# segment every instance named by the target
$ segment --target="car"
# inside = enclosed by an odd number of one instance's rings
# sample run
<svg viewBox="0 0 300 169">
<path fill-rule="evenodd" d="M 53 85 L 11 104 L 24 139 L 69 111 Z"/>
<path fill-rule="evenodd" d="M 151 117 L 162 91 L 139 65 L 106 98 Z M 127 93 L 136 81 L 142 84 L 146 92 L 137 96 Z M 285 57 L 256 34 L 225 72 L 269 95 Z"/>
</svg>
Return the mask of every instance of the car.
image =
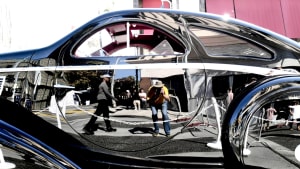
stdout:
<svg viewBox="0 0 300 169">
<path fill-rule="evenodd" d="M 295 41 L 271 31 L 244 21 L 213 14 L 166 9 L 145 9 L 123 10 L 105 13 L 88 22 L 51 45 L 41 48 L 0 54 L 0 95 L 1 120 L 0 141 L 5 159 L 2 163 L 14 163 L 18 166 L 28 165 L 43 168 L 187 168 L 291 168 L 300 167 L 298 141 L 297 119 L 289 118 L 291 110 L 289 105 L 300 100 L 300 62 L 300 45 Z M 170 136 L 160 132 L 158 137 L 152 137 L 153 123 L 150 109 L 147 105 L 142 109 L 135 111 L 130 93 L 143 88 L 146 92 L 156 81 L 161 81 L 169 90 L 170 100 L 168 104 L 168 112 L 171 129 Z M 118 99 L 110 103 L 110 119 L 117 132 L 105 132 L 103 117 L 99 116 L 92 135 L 85 134 L 82 129 L 93 114 L 97 105 L 96 95 L 101 78 L 105 74 L 112 76 L 109 85 L 112 95 Z M 163 121 L 159 115 L 161 132 Z"/>
</svg>

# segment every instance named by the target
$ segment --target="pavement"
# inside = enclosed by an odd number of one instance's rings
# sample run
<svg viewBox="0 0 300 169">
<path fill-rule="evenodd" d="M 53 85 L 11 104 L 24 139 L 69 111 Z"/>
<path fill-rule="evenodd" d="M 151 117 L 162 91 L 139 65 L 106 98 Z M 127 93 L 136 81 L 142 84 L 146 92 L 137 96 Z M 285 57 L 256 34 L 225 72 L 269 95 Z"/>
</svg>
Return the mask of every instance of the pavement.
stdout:
<svg viewBox="0 0 300 169">
<path fill-rule="evenodd" d="M 135 136 L 145 136 L 145 133 L 141 131 L 135 131 L 129 129 L 145 128 L 153 129 L 152 114 L 150 108 L 138 110 L 131 109 L 127 109 L 123 106 L 119 106 L 114 108 L 110 107 L 110 121 L 119 131 L 111 133 L 109 132 L 103 132 L 104 123 L 103 122 L 103 117 L 101 116 L 98 118 L 99 130 L 95 131 L 95 135 L 99 135 L 128 136 L 132 136 L 133 132 L 134 132 Z M 94 112 L 96 107 L 96 103 L 92 105 L 84 106 L 80 106 L 72 108 L 67 109 L 66 114 L 66 119 L 71 121 L 75 130 L 80 131 L 84 125 L 89 119 Z M 168 113 L 171 125 L 174 126 L 171 131 L 173 136 L 178 139 L 183 138 L 196 137 L 192 135 L 188 137 L 186 135 L 176 134 L 184 132 L 183 126 L 187 124 L 193 114 L 190 114 L 182 112 L 177 112 L 169 110 Z M 218 132 L 214 123 L 209 124 L 208 120 L 204 122 L 196 121 L 192 123 L 185 127 L 186 130 L 197 131 L 202 131 L 206 130 L 208 132 L 202 132 L 201 135 L 203 137 L 216 137 Z M 159 123 L 162 124 L 162 119 L 161 112 L 158 112 Z M 161 125 L 160 135 L 163 136 L 164 134 L 162 126 Z M 148 135 L 152 137 L 152 133 Z M 203 127 L 198 128 L 202 125 Z"/>
<path fill-rule="evenodd" d="M 60 118 L 61 128 L 67 132 L 79 135 L 93 141 L 97 144 L 101 143 L 101 147 L 105 144 L 104 149 L 114 152 L 120 152 L 131 155 L 135 151 L 135 156 L 144 157 L 149 157 L 154 155 L 152 154 L 161 155 L 166 153 L 187 156 L 189 152 L 200 157 L 211 157 L 222 158 L 223 155 L 221 150 L 212 149 L 206 146 L 206 143 L 215 141 L 217 134 L 216 128 L 212 126 L 211 127 L 201 126 L 199 128 L 200 123 L 196 122 L 185 127 L 190 118 L 191 114 L 179 112 L 168 111 L 171 125 L 171 137 L 166 137 L 161 121 L 159 125 L 161 129 L 158 137 L 153 138 L 152 134 L 153 130 L 153 125 L 151 111 L 150 109 L 142 110 L 127 109 L 124 107 L 120 106 L 113 108 L 110 107 L 110 120 L 113 127 L 118 130 L 115 132 L 106 132 L 102 116 L 97 119 L 97 129 L 94 133 L 94 135 L 86 135 L 82 130 L 83 126 L 86 124 L 90 117 L 95 112 L 96 104 L 86 106 L 68 107 L 66 113 L 66 118 L 72 127 L 71 129 L 61 116 Z M 38 115 L 51 121 L 54 125 L 59 125 L 55 114 L 45 111 L 40 111 L 35 113 Z M 107 141 L 99 142 L 99 137 L 101 137 L 108 140 L 113 138 L 113 144 Z M 163 150 L 158 153 L 152 153 L 159 148 L 164 147 Z M 158 114 L 159 119 L 161 120 L 161 111 Z M 137 143 L 134 147 L 130 146 L 133 143 Z M 116 143 L 120 144 L 116 149 Z M 126 144 L 124 144 L 124 139 L 126 139 Z M 197 149 L 194 148 L 198 144 Z M 186 146 L 179 146 L 183 144 Z"/>
<path fill-rule="evenodd" d="M 151 116 L 151 110 L 149 109 L 139 111 L 132 109 L 127 109 L 121 106 L 110 109 L 110 119 L 113 127 L 118 130 L 115 132 L 106 132 L 104 123 L 102 117 L 98 118 L 97 123 L 97 129 L 93 135 L 87 135 L 83 133 L 82 129 L 96 109 L 94 105 L 68 107 L 66 113 L 66 119 L 72 127 L 69 127 L 62 117 L 60 117 L 61 129 L 77 135 L 80 139 L 84 138 L 89 140 L 98 148 L 103 151 L 145 158 L 163 159 L 169 157 L 173 159 L 178 158 L 184 159 L 193 157 L 198 162 L 207 162 L 208 159 L 219 163 L 223 163 L 223 153 L 221 149 L 214 149 L 206 145 L 209 143 L 213 143 L 217 140 L 218 132 L 214 120 L 203 116 L 201 120 L 188 123 L 193 114 L 169 111 L 169 116 L 171 124 L 171 137 L 166 137 L 163 128 L 162 123 L 160 123 L 160 133 L 158 137 L 152 137 L 152 130 L 153 126 Z M 291 131 L 284 128 L 279 129 L 273 128 L 261 134 L 259 141 L 254 137 L 248 137 L 251 144 L 251 155 L 245 158 L 246 163 L 259 163 L 260 166 L 272 166 L 275 168 L 296 168 L 300 166 L 299 162 L 295 157 L 295 148 L 299 143 L 299 137 L 300 131 L 295 130 Z M 56 126 L 58 122 L 55 114 L 46 111 L 34 112 L 40 116 L 50 121 Z M 285 139 L 281 139 L 278 135 L 285 135 L 294 136 L 287 145 Z M 262 156 L 267 157 L 265 161 L 261 159 Z M 262 142 L 269 146 L 261 146 Z M 159 111 L 159 116 L 161 119 L 161 114 Z M 270 159 L 273 162 L 270 164 Z"/>
</svg>

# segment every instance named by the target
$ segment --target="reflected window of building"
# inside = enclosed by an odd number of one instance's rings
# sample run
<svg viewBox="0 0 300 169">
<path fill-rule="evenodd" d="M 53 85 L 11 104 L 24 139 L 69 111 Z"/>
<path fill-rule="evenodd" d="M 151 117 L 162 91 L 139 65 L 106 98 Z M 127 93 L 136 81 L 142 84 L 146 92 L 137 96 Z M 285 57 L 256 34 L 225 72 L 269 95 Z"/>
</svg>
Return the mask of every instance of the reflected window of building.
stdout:
<svg viewBox="0 0 300 169">
<path fill-rule="evenodd" d="M 249 41 L 227 34 L 220 32 L 210 30 L 193 26 L 189 27 L 189 28 L 202 43 L 205 48 L 205 51 L 211 56 L 220 56 L 220 57 L 224 56 L 229 57 L 231 56 L 236 57 L 236 56 L 243 57 L 248 57 L 264 59 L 270 59 L 272 58 L 272 54 L 267 50 L 261 46 L 257 45 L 259 44 L 254 44 Z"/>
</svg>

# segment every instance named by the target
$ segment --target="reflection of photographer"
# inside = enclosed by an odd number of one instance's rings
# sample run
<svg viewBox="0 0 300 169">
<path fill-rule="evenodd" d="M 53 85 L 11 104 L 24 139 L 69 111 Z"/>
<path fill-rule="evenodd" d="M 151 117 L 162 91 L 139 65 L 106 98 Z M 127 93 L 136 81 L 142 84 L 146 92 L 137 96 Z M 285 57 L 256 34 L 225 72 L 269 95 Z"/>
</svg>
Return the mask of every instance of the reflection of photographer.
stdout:
<svg viewBox="0 0 300 169">
<path fill-rule="evenodd" d="M 159 131 L 158 122 L 157 124 L 158 119 L 157 112 L 158 114 L 158 109 L 161 109 L 163 120 L 163 124 L 166 135 L 167 136 L 171 135 L 170 134 L 170 125 L 169 118 L 167 113 L 167 109 L 168 103 L 170 100 L 169 94 L 168 90 L 161 81 L 158 81 L 154 84 L 156 85 L 151 86 L 147 95 L 147 99 L 149 104 L 152 111 L 152 117 L 154 124 L 154 131 L 153 135 L 154 137 L 158 136 Z"/>
<path fill-rule="evenodd" d="M 151 92 L 153 92 L 153 94 L 151 94 L 153 96 L 147 96 L 149 97 L 148 103 L 151 105 L 152 104 L 156 104 L 158 101 L 160 94 L 163 94 L 164 93 L 163 88 L 158 88 L 154 86 L 152 89 L 149 90 L 154 90 L 148 93 L 150 94 L 148 95 L 150 95 Z"/>
</svg>

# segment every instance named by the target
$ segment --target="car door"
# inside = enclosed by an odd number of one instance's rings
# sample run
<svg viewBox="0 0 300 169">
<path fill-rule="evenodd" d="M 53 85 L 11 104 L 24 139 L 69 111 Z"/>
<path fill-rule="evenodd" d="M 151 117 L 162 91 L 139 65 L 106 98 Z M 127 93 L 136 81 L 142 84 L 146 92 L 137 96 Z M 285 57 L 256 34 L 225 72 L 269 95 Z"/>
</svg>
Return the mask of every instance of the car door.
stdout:
<svg viewBox="0 0 300 169">
<path fill-rule="evenodd" d="M 189 106 L 190 93 L 186 93 L 187 85 L 185 78 L 185 70 L 190 66 L 184 62 L 184 58 L 191 53 L 190 44 L 180 30 L 184 29 L 182 25 L 174 22 L 174 18 L 162 13 L 161 16 L 149 14 L 149 18 L 141 19 L 132 18 L 130 19 L 110 18 L 108 22 L 104 22 L 98 25 L 92 30 L 79 39 L 72 45 L 68 47 L 71 51 L 71 55 L 67 57 L 67 55 L 63 56 L 63 66 L 59 66 L 57 70 L 61 70 L 61 76 L 56 80 L 65 86 L 72 86 L 76 88 L 72 89 L 81 96 L 81 105 L 89 106 L 88 103 L 94 106 L 98 103 L 95 98 L 100 80 L 100 76 L 107 73 L 111 75 L 110 91 L 118 100 L 117 106 L 113 101 L 110 110 L 117 113 L 119 109 L 132 109 L 134 105 L 131 97 L 126 96 L 127 90 L 131 93 L 135 90 L 144 89 L 147 93 L 150 86 L 160 79 L 169 90 L 171 100 L 168 106 L 174 117 L 170 120 L 176 121 L 180 115 L 189 120 L 198 105 Z M 157 18 L 153 16 L 165 18 L 165 22 L 157 22 Z M 58 102 L 62 105 L 63 98 L 59 97 Z M 141 122 L 138 124 L 152 124 L 152 122 Z M 94 111 L 88 111 L 87 115 L 92 114 Z M 151 117 L 151 111 L 146 115 Z M 82 132 L 80 127 L 77 132 Z M 132 127 L 133 123 L 127 124 Z M 66 110 L 63 114 L 67 114 Z"/>
</svg>

